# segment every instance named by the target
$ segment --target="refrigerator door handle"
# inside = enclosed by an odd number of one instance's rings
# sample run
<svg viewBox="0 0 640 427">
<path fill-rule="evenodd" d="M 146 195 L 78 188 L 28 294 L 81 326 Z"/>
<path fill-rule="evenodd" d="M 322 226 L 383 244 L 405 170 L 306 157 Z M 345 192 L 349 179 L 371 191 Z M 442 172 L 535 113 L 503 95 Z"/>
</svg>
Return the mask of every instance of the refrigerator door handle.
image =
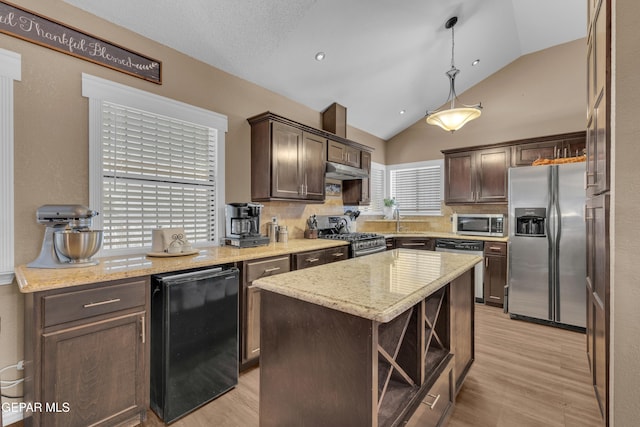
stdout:
<svg viewBox="0 0 640 427">
<path fill-rule="evenodd" d="M 548 319 L 553 320 L 555 311 L 553 305 L 554 297 L 554 276 L 555 272 L 554 259 L 554 251 L 556 242 L 555 236 L 554 211 L 556 200 L 555 201 L 554 180 L 554 167 L 549 165 L 547 182 L 548 184 L 548 202 L 546 218 L 546 226 L 548 249 Z"/>
<path fill-rule="evenodd" d="M 560 191 L 558 166 L 554 166 L 554 195 L 555 223 L 555 235 L 553 264 L 554 278 L 553 284 L 554 294 L 554 317 L 551 319 L 557 322 L 560 321 L 560 270 L 559 260 L 560 258 L 560 243 L 562 236 L 562 213 L 560 208 L 559 189 Z"/>
</svg>

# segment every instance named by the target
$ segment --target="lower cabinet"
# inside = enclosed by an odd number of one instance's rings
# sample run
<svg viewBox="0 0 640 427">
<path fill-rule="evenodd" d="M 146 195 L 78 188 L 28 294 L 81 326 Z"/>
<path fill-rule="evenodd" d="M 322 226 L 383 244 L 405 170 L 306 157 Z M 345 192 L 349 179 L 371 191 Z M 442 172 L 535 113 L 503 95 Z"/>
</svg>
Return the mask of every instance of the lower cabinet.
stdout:
<svg viewBox="0 0 640 427">
<path fill-rule="evenodd" d="M 347 259 L 349 258 L 348 246 L 342 246 L 340 247 L 298 253 L 292 254 L 292 266 L 294 270 L 297 270 Z"/>
<path fill-rule="evenodd" d="M 500 242 L 485 242 L 484 249 L 485 264 L 483 284 L 484 288 L 484 299 L 486 304 L 502 307 L 504 303 L 504 290 L 507 280 L 507 247 L 506 243 Z"/>
<path fill-rule="evenodd" d="M 136 425 L 144 420 L 149 403 L 149 287 L 148 277 L 97 284 L 68 291 L 58 290 L 27 294 L 25 300 L 25 403 L 42 403 L 43 410 L 25 414 L 25 426 L 88 426 Z"/>
<path fill-rule="evenodd" d="M 455 399 L 455 383 L 453 371 L 453 362 L 451 359 L 436 381 L 423 398 L 413 415 L 406 423 L 406 427 L 434 427 L 442 425 L 452 409 Z"/>
<path fill-rule="evenodd" d="M 259 278 L 284 273 L 290 271 L 290 259 L 288 254 L 283 256 L 272 257 L 246 261 L 242 262 L 242 274 L 241 311 L 241 353 L 241 368 L 252 366 L 258 363 L 260 352 L 260 290 L 252 286 L 252 282 Z"/>
<path fill-rule="evenodd" d="M 417 237 L 394 237 L 394 248 L 397 249 L 402 248 L 409 249 L 426 250 L 435 251 L 435 239 L 431 238 Z"/>
</svg>

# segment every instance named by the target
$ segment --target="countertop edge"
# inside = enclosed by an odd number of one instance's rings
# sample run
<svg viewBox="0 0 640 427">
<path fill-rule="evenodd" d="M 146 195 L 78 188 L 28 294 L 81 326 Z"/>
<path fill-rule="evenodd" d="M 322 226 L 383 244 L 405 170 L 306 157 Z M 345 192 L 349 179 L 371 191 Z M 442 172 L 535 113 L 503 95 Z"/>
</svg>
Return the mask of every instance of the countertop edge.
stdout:
<svg viewBox="0 0 640 427">
<path fill-rule="evenodd" d="M 255 248 L 247 248 L 241 249 L 224 246 L 215 246 L 200 248 L 197 254 L 180 257 L 168 257 L 164 258 L 148 257 L 143 253 L 99 258 L 100 264 L 96 266 L 60 269 L 43 269 L 27 267 L 26 264 L 17 266 L 14 270 L 19 291 L 24 294 L 51 290 L 68 288 L 162 273 L 199 268 L 276 256 L 289 255 L 301 252 L 326 249 L 349 245 L 346 241 L 323 239 L 294 239 L 286 243 L 277 243 Z M 105 264 L 113 264 L 113 267 L 105 267 Z M 112 271 L 105 271 L 106 268 L 112 268 Z M 118 263 L 122 263 L 123 267 L 118 267 Z"/>
</svg>

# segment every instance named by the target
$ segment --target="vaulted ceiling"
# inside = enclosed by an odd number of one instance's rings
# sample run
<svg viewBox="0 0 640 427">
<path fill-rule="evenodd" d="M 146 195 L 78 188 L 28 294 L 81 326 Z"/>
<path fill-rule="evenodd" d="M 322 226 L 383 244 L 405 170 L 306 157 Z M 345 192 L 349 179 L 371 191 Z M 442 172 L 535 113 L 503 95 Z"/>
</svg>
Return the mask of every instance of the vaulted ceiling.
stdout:
<svg viewBox="0 0 640 427">
<path fill-rule="evenodd" d="M 472 105 L 482 100 L 465 99 L 464 91 L 523 55 L 581 38 L 586 36 L 586 5 L 584 0 L 238 0 L 108 0 L 64 0 L 69 3 L 107 20 L 319 111 L 335 102 L 348 107 L 348 124 L 387 140 L 425 116 L 426 110 L 436 109 L 445 102 L 449 89 L 445 73 L 451 64 L 451 32 L 443 26 L 452 15 L 460 19 L 455 27 L 455 65 L 462 71 L 456 79 L 456 88 L 462 102 Z M 317 52 L 325 52 L 324 61 L 314 59 Z M 471 66 L 475 59 L 480 59 L 479 65 Z"/>
</svg>

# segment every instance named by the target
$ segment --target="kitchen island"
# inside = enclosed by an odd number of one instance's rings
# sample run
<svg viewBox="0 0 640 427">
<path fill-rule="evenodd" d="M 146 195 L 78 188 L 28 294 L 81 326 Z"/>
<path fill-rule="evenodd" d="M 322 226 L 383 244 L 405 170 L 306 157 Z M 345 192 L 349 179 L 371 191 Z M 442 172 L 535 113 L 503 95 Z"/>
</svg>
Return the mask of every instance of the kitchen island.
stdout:
<svg viewBox="0 0 640 427">
<path fill-rule="evenodd" d="M 400 249 L 256 280 L 253 285 L 262 289 L 261 320 L 260 427 L 301 425 L 310 426 L 344 425 L 353 426 L 394 426 L 408 420 L 410 424 L 437 425 L 445 420 L 474 358 L 473 303 L 474 299 L 472 267 L 483 259 L 475 256 Z"/>
</svg>

